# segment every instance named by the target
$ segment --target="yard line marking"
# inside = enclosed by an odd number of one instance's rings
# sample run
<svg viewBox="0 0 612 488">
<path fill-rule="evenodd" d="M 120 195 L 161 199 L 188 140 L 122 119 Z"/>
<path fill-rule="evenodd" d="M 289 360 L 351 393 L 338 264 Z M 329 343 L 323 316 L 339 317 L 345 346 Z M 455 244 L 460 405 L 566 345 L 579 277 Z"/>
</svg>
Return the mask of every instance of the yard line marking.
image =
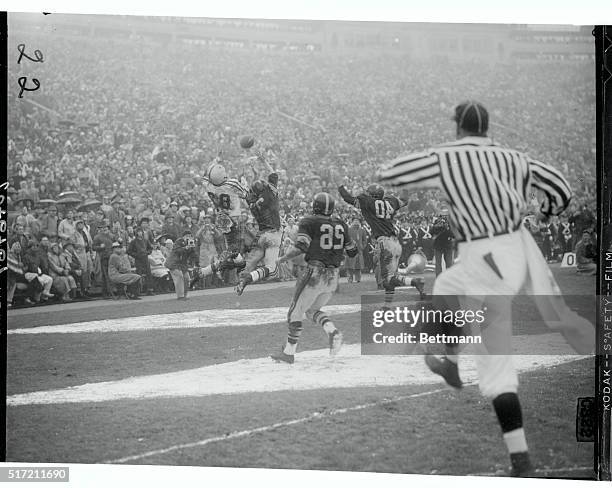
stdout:
<svg viewBox="0 0 612 488">
<path fill-rule="evenodd" d="M 49 326 L 41 326 L 8 330 L 7 334 L 35 334 L 68 333 L 114 332 L 129 331 L 147 331 L 154 330 L 227 327 L 236 326 L 252 326 L 286 321 L 288 307 L 272 307 L 270 308 L 246 309 L 210 309 L 199 311 L 141 316 L 73 323 Z M 328 306 L 323 309 L 331 315 L 360 312 L 361 308 L 360 304 L 348 304 Z"/>
<path fill-rule="evenodd" d="M 190 443 L 178 444 L 167 448 L 150 451 L 113 460 L 107 460 L 100 462 L 103 464 L 115 464 L 133 461 L 153 456 L 160 455 L 179 450 L 203 446 L 217 442 L 245 437 L 255 434 L 274 430 L 281 427 L 285 427 L 351 412 L 408 399 L 422 397 L 449 390 L 446 388 L 439 389 L 407 395 L 399 396 L 379 401 L 366 403 L 358 405 L 330 410 L 329 412 L 315 412 L 307 416 L 291 420 L 280 422 L 242 431 L 233 432 L 225 435 L 213 437 Z"/>
<path fill-rule="evenodd" d="M 275 364 L 269 357 L 241 360 L 210 365 L 194 369 L 87 384 L 66 388 L 13 395 L 7 398 L 7 406 L 44 404 L 101 402 L 118 400 L 184 397 L 199 397 L 213 395 L 261 392 L 383 386 L 437 384 L 442 381 L 440 377 L 431 373 L 420 355 L 388 356 L 362 356 L 360 344 L 353 344 L 344 346 L 337 356 L 330 358 L 328 348 L 297 353 L 295 365 Z M 551 333 L 538 335 L 516 336 L 513 340 L 517 355 L 513 357 L 516 369 L 520 372 L 549 367 L 584 358 L 571 353 L 571 349 L 560 334 Z M 475 362 L 468 349 L 460 358 L 460 369 L 463 381 L 474 381 L 477 377 Z M 550 355 L 528 355 L 541 350 L 545 344 Z"/>
</svg>

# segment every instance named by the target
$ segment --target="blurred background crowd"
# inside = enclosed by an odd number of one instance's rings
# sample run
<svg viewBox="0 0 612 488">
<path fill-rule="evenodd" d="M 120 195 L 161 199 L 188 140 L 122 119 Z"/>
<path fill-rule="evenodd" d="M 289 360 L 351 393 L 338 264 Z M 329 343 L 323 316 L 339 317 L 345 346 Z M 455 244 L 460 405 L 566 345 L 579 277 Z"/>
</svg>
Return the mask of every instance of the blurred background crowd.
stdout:
<svg viewBox="0 0 612 488">
<path fill-rule="evenodd" d="M 583 233 L 594 231 L 596 210 L 594 69 L 592 63 L 581 61 L 548 61 L 539 63 L 420 60 L 384 53 L 374 56 L 217 49 L 185 44 L 158 45 L 92 37 L 78 40 L 42 33 L 28 44 L 44 50 L 45 63 L 11 65 L 10 77 L 37 75 L 42 89 L 25 95 L 29 101 L 9 96 L 8 130 L 9 234 L 11 277 L 21 304 L 115 294 L 104 269 L 112 254 L 126 255 L 131 268 L 147 278 L 143 291 L 162 292 L 172 289 L 164 264 L 175 241 L 189 230 L 196 241 L 197 264 L 204 267 L 225 248 L 223 234 L 215 228 L 215 212 L 201 179 L 212 159 L 221 158 L 231 177 L 245 178 L 249 154 L 238 145 L 240 135 L 253 135 L 258 149 L 278 172 L 283 224 L 290 236 L 301 216 L 309 212 L 313 195 L 325 189 L 337 198 L 337 210 L 359 234 L 361 253 L 360 270 L 372 271 L 374 258 L 368 230 L 355 211 L 340 200 L 332 173 L 355 195 L 373 181 L 377 167 L 402 153 L 417 150 L 453 139 L 452 106 L 466 98 L 477 98 L 490 110 L 491 138 L 559 168 L 569 180 L 575 195 L 568 211 L 544 226 L 528 222 L 547 259 L 556 260 L 583 241 Z M 442 236 L 445 209 L 437 192 L 418 192 L 401 196 L 409 201 L 396 222 L 404 250 L 403 263 L 419 248 L 431 262 L 437 247 L 452 247 L 452 237 Z M 256 225 L 245 208 L 240 228 L 247 246 L 257 232 Z M 198 280 L 194 277 L 194 288 L 230 284 L 233 278 Z"/>
</svg>

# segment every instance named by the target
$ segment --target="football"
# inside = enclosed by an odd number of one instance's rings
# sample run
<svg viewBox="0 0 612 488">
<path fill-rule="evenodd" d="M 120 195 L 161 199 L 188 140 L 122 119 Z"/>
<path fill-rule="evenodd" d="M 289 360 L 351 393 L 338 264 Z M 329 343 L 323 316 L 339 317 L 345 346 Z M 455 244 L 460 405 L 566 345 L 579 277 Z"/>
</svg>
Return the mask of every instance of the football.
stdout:
<svg viewBox="0 0 612 488">
<path fill-rule="evenodd" d="M 248 148 L 254 147 L 253 146 L 255 142 L 254 138 L 251 136 L 242 136 L 240 139 L 240 146 L 245 149 L 250 149 Z"/>
</svg>

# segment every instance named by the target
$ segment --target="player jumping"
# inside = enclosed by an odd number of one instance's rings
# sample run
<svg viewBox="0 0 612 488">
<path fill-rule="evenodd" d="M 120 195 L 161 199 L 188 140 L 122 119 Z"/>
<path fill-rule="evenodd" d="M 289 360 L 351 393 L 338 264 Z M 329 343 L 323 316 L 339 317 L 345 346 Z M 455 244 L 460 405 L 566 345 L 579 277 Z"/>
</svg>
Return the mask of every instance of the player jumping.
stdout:
<svg viewBox="0 0 612 488">
<path fill-rule="evenodd" d="M 276 262 L 278 257 L 282 240 L 281 222 L 279 208 L 278 189 L 277 191 L 278 175 L 274 172 L 270 172 L 266 181 L 261 179 L 255 180 L 252 184 L 246 196 L 247 203 L 258 225 L 258 234 L 246 259 L 246 266 L 235 289 L 236 293 L 240 296 L 248 284 L 276 276 L 278 270 Z"/>
<path fill-rule="evenodd" d="M 277 265 L 305 253 L 306 271 L 298 277 L 294 295 L 288 314 L 288 336 L 286 344 L 281 352 L 270 357 L 278 362 L 293 363 L 298 341 L 303 327 L 302 323 L 305 316 L 321 326 L 328 336 L 329 340 L 330 355 L 336 355 L 342 344 L 342 334 L 321 308 L 327 304 L 338 285 L 340 264 L 343 258 L 344 250 L 352 258 L 358 253 L 355 243 L 350 240 L 347 225 L 340 219 L 331 215 L 335 204 L 334 199 L 328 193 L 318 193 L 313 200 L 313 215 L 304 217 L 299 224 L 298 233 L 295 244 L 289 248 L 285 254 L 277 260 Z"/>
<path fill-rule="evenodd" d="M 414 286 L 423 298 L 424 280 L 421 278 L 411 278 L 397 274 L 402 248 L 399 242 L 394 225 L 394 217 L 397 210 L 407 204 L 392 196 L 385 196 L 383 187 L 377 184 L 373 184 L 367 187 L 366 192 L 354 197 L 348 191 L 342 184 L 337 188 L 344 201 L 360 210 L 363 217 L 371 229 L 372 237 L 377 241 L 377 250 L 380 254 L 379 262 L 382 281 L 385 292 L 385 304 L 391 304 L 393 297 L 394 291 L 397 286 Z"/>
<path fill-rule="evenodd" d="M 209 197 L 213 203 L 217 214 L 217 225 L 225 235 L 228 249 L 232 253 L 237 253 L 239 249 L 240 238 L 238 220 L 241 214 L 241 200 L 246 198 L 248 191 L 237 179 L 228 178 L 225 167 L 216 159 L 209 167 L 203 181 L 206 185 L 206 190 Z"/>
</svg>

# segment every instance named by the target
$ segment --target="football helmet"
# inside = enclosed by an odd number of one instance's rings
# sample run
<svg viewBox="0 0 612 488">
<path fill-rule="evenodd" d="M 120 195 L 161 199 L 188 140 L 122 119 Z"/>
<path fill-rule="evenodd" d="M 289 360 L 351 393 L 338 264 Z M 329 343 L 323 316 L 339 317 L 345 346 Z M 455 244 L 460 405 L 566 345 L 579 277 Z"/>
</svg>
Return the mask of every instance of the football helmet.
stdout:
<svg viewBox="0 0 612 488">
<path fill-rule="evenodd" d="M 228 179 L 225 167 L 218 163 L 214 163 L 209 166 L 208 170 L 206 175 L 211 183 L 216 186 L 220 186 L 222 184 Z"/>
<path fill-rule="evenodd" d="M 258 196 L 262 194 L 266 186 L 266 183 L 262 180 L 257 180 L 253 182 L 251 186 L 251 190 L 253 194 Z"/>
<path fill-rule="evenodd" d="M 315 195 L 313 199 L 313 205 L 312 203 L 313 213 L 315 214 L 327 216 L 331 215 L 333 213 L 335 202 L 333 198 L 329 193 L 322 192 Z"/>
<path fill-rule="evenodd" d="M 384 189 L 381 185 L 377 184 L 372 184 L 367 187 L 366 193 L 373 198 L 380 199 L 384 198 Z"/>
</svg>

